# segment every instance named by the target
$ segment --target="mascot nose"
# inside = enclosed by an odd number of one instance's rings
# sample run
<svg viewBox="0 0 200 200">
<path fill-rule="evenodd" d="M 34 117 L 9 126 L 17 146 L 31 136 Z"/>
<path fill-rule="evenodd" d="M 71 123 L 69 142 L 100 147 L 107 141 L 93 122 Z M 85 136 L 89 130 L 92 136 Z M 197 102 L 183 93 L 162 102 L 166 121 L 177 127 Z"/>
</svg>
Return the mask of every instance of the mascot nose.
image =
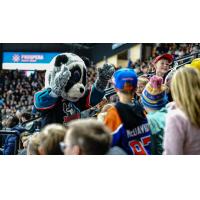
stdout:
<svg viewBox="0 0 200 200">
<path fill-rule="evenodd" d="M 84 88 L 81 87 L 80 89 L 80 93 L 83 93 L 84 92 Z"/>
</svg>

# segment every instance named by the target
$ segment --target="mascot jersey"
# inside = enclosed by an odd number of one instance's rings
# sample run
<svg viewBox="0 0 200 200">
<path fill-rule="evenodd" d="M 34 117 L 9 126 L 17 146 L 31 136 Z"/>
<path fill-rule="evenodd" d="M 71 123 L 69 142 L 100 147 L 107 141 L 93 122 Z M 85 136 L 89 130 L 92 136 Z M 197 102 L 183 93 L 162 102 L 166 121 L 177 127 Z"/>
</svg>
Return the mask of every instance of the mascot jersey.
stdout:
<svg viewBox="0 0 200 200">
<path fill-rule="evenodd" d="M 143 109 L 140 105 L 124 104 L 120 102 L 118 102 L 115 106 L 110 108 L 108 111 L 104 121 L 107 126 L 111 129 L 113 135 L 112 140 L 112 146 L 118 146 L 122 148 L 127 154 L 132 155 L 147 155 L 151 154 L 151 143 L 150 136 L 151 134 L 149 126 Z"/>
<path fill-rule="evenodd" d="M 106 92 L 101 92 L 97 90 L 95 86 L 93 85 L 91 89 L 87 90 L 86 91 L 83 97 L 79 99 L 80 100 L 76 102 L 72 102 L 65 100 L 61 97 L 55 98 L 50 95 L 51 89 L 49 88 L 43 90 L 36 93 L 34 99 L 34 105 L 37 110 L 41 112 L 42 116 L 42 127 L 48 124 L 53 123 L 61 123 L 65 126 L 71 120 L 80 118 L 80 112 L 89 108 L 99 103 L 102 99 L 105 93 Z"/>
</svg>

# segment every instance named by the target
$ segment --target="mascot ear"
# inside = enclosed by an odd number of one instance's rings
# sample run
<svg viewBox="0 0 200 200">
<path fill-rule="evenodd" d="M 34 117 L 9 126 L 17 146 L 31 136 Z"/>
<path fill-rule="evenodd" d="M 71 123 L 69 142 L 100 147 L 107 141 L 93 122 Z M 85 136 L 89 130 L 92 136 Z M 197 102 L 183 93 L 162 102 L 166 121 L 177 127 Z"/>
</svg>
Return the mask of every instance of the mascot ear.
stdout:
<svg viewBox="0 0 200 200">
<path fill-rule="evenodd" d="M 83 56 L 83 57 L 80 58 L 84 61 L 84 62 L 87 68 L 89 68 L 91 64 L 89 58 Z"/>
<path fill-rule="evenodd" d="M 59 67 L 63 64 L 66 64 L 68 61 L 68 57 L 65 55 L 58 55 L 56 58 L 55 62 L 55 66 L 58 67 Z"/>
</svg>

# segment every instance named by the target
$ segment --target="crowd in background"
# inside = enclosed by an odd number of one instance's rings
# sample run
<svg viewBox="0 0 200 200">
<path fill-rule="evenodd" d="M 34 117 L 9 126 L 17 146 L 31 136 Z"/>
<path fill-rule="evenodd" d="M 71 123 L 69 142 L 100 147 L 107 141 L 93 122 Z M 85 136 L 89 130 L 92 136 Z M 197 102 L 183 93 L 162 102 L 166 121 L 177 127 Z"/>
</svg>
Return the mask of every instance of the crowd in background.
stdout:
<svg viewBox="0 0 200 200">
<path fill-rule="evenodd" d="M 115 75 L 117 80 L 117 71 L 128 76 L 132 76 L 137 79 L 137 83 L 134 82 L 131 86 L 131 93 L 125 91 L 125 94 L 118 85 L 113 85 L 119 92 L 107 100 L 105 105 L 97 117 L 97 120 L 92 119 L 73 121 L 70 123 L 68 128 L 58 124 L 52 124 L 44 128 L 40 133 L 30 134 L 24 128 L 18 127 L 19 124 L 31 118 L 34 93 L 44 87 L 44 72 L 40 72 L 36 71 L 29 75 L 22 71 L 0 71 L 0 107 L 2 120 L 4 120 L 4 126 L 19 133 L 22 144 L 22 154 L 38 155 L 86 154 L 144 154 L 200 154 L 200 131 L 198 115 L 200 99 L 199 93 L 200 85 L 200 71 L 185 67 L 176 73 L 176 78 L 172 79 L 176 71 L 167 73 L 170 68 L 170 59 L 179 58 L 198 52 L 200 49 L 200 44 L 159 44 L 154 49 L 150 58 L 146 60 L 133 62 L 127 66 L 128 74 L 124 73 L 124 67 L 116 66 L 116 71 Z M 150 140 L 146 141 L 145 148 L 141 147 L 139 143 L 130 144 L 131 148 L 126 145 L 129 138 L 124 138 L 124 130 L 130 137 L 134 137 L 134 134 L 126 131 L 134 127 L 129 127 L 129 123 L 131 119 L 137 121 L 137 126 L 144 126 L 145 132 L 144 138 L 150 138 L 151 142 L 151 147 L 148 146 Z M 94 66 L 88 68 L 88 78 L 87 87 L 89 87 L 94 83 L 96 76 L 96 70 Z M 4 144 L 14 143 L 17 136 L 11 136 L 5 139 Z M 194 63 L 195 68 L 199 68 L 200 60 Z M 132 100 L 132 95 L 134 95 L 134 106 L 129 105 Z M 159 56 L 165 54 L 172 55 L 172 58 Z M 14 149 L 9 149 L 9 152 L 4 154 L 13 154 Z M 127 111 L 121 115 L 120 109 Z M 17 111 L 20 111 L 20 116 L 17 115 Z M 172 83 L 172 91 L 169 90 Z M 121 120 L 127 118 L 127 122 Z M 162 72 L 163 65 L 165 73 Z M 160 61 L 160 66 L 156 65 Z M 132 113 L 129 117 L 127 113 Z M 90 130 L 90 134 L 88 136 L 88 130 Z M 149 129 L 147 130 L 147 125 L 148 123 Z M 116 105 L 116 109 L 112 108 Z"/>
<path fill-rule="evenodd" d="M 154 58 L 159 55 L 166 53 L 171 54 L 175 60 L 176 59 L 182 58 L 185 56 L 186 56 L 199 52 L 200 48 L 200 44 L 196 44 L 194 43 L 190 44 L 184 43 L 186 44 L 173 44 L 169 43 L 163 44 L 165 43 L 160 43 L 153 48 L 152 55 L 148 59 L 142 60 L 138 60 L 134 62 L 131 62 L 131 67 L 135 69 L 138 75 L 141 75 L 145 72 L 150 72 L 152 71 L 152 67 L 151 63 Z"/>
<path fill-rule="evenodd" d="M 12 114 L 15 114 L 17 110 L 23 111 L 24 110 L 31 112 L 33 104 L 33 98 L 36 91 L 41 90 L 44 86 L 44 72 L 36 71 L 30 74 L 27 74 L 26 71 L 10 70 L 1 70 L 0 73 L 0 107 L 1 113 L 0 115 L 2 120 L 6 118 L 8 116 Z"/>
</svg>

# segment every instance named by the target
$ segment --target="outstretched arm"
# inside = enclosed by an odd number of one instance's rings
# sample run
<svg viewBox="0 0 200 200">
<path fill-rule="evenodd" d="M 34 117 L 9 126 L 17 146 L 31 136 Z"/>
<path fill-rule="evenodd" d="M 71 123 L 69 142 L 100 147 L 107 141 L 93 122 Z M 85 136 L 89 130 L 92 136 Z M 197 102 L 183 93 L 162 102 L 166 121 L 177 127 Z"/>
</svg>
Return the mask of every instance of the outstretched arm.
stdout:
<svg viewBox="0 0 200 200">
<path fill-rule="evenodd" d="M 91 106 L 93 106 L 97 105 L 101 101 L 105 94 L 105 90 L 107 86 L 108 82 L 111 78 L 115 70 L 114 66 L 110 64 L 104 64 L 103 67 L 98 69 L 98 74 L 97 79 L 93 85 L 91 90 L 91 94 L 89 96 L 90 99 L 89 100 Z"/>
</svg>

